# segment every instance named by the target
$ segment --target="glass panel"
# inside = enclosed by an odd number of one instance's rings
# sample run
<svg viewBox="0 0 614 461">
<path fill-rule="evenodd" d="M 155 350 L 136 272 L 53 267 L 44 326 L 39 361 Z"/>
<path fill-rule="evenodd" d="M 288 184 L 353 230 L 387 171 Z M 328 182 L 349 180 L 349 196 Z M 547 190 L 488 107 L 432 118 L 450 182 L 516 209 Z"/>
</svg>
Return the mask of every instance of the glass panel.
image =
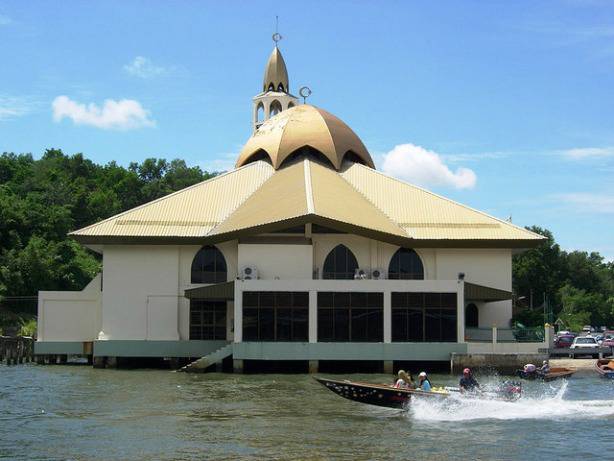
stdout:
<svg viewBox="0 0 614 461">
<path fill-rule="evenodd" d="M 359 342 L 363 342 L 368 341 L 368 330 L 369 310 L 365 309 L 351 309 L 351 337 L 352 341 Z"/>
<path fill-rule="evenodd" d="M 308 341 L 308 309 L 304 308 L 295 308 L 292 312 L 293 317 L 292 322 L 292 341 Z"/>
<path fill-rule="evenodd" d="M 293 306 L 296 307 L 308 307 L 309 305 L 309 293 L 307 292 L 298 292 L 293 294 Z"/>
<path fill-rule="evenodd" d="M 198 251 L 193 260 L 191 270 L 191 283 L 217 283 L 226 281 L 227 277 L 227 271 L 225 259 L 220 251 L 215 246 L 205 246 Z"/>
<path fill-rule="evenodd" d="M 276 341 L 291 341 L 291 332 L 292 312 L 290 308 L 278 308 L 276 312 Z"/>
<path fill-rule="evenodd" d="M 403 342 L 408 341 L 408 313 L 407 309 L 392 308 L 392 342 Z"/>
<path fill-rule="evenodd" d="M 258 308 L 243 308 L 243 341 L 256 341 L 259 339 L 258 330 Z"/>
<path fill-rule="evenodd" d="M 334 323 L 333 308 L 318 308 L 318 342 L 326 342 L 333 341 L 334 335 Z"/>
<path fill-rule="evenodd" d="M 425 342 L 437 342 L 441 341 L 441 310 L 437 308 L 430 309 L 425 309 Z"/>
<path fill-rule="evenodd" d="M 262 306 L 259 310 L 259 337 L 260 341 L 275 341 L 275 310 L 272 308 L 262 308 Z"/>
<path fill-rule="evenodd" d="M 350 337 L 349 325 L 349 309 L 341 309 L 335 308 L 333 312 L 334 312 L 334 341 L 349 341 Z"/>
<path fill-rule="evenodd" d="M 353 279 L 355 271 L 358 267 L 357 261 L 353 253 L 344 245 L 338 245 L 326 257 L 323 268 L 323 279 Z"/>
<path fill-rule="evenodd" d="M 424 319 L 423 309 L 411 308 L 407 310 L 408 316 L 408 334 L 407 341 L 414 342 L 424 342 L 424 329 L 423 325 Z"/>
<path fill-rule="evenodd" d="M 366 341 L 375 342 L 383 342 L 383 309 L 377 308 L 367 310 L 367 334 Z"/>
<path fill-rule="evenodd" d="M 452 309 L 441 309 L 442 325 L 442 335 L 441 337 L 442 341 L 451 342 L 457 342 L 457 313 L 456 308 Z"/>
</svg>

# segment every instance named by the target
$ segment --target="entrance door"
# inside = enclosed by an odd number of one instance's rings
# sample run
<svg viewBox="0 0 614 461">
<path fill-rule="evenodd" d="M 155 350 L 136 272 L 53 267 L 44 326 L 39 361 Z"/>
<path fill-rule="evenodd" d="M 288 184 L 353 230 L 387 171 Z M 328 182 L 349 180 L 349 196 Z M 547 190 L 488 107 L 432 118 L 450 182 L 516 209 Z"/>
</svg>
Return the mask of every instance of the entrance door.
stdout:
<svg viewBox="0 0 614 461">
<path fill-rule="evenodd" d="M 227 314 L 227 305 L 226 301 L 211 301 L 200 299 L 190 299 L 190 340 L 226 340 L 227 330 L 226 320 Z"/>
</svg>

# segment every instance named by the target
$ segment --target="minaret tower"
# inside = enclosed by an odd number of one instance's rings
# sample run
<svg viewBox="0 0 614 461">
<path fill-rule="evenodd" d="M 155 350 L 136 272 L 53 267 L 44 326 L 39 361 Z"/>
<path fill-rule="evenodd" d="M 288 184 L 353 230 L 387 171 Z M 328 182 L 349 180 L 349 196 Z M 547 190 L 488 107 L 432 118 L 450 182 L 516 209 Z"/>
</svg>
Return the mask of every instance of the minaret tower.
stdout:
<svg viewBox="0 0 614 461">
<path fill-rule="evenodd" d="M 298 104 L 298 98 L 290 93 L 288 75 L 285 63 L 281 53 L 278 47 L 278 43 L 283 37 L 277 32 L 272 36 L 275 46 L 270 56 L 265 70 L 262 93 L 256 95 L 253 99 L 253 127 L 254 133 L 264 121 L 284 110 L 293 107 Z"/>
</svg>

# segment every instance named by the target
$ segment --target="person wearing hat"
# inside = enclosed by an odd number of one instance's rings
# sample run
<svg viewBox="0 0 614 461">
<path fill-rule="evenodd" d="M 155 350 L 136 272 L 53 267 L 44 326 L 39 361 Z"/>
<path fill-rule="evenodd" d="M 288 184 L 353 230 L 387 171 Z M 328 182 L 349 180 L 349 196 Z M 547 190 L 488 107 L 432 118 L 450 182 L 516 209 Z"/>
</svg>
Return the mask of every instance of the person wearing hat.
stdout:
<svg viewBox="0 0 614 461">
<path fill-rule="evenodd" d="M 459 387 L 461 392 L 471 391 L 475 391 L 475 390 L 480 388 L 480 386 L 473 376 L 471 371 L 468 367 L 463 370 L 463 375 L 459 382 Z"/>
<path fill-rule="evenodd" d="M 419 389 L 426 392 L 430 392 L 432 388 L 430 381 L 427 376 L 426 372 L 422 371 L 419 375 L 418 389 Z"/>
<path fill-rule="evenodd" d="M 411 374 L 406 373 L 404 370 L 399 370 L 398 374 L 398 378 L 395 383 L 394 386 L 395 388 L 412 389 L 415 387 L 414 384 Z"/>
<path fill-rule="evenodd" d="M 543 360 L 542 365 L 543 366 L 536 370 L 540 375 L 544 375 L 548 374 L 550 370 L 549 361 L 549 360 L 545 359 L 547 360 Z"/>
</svg>

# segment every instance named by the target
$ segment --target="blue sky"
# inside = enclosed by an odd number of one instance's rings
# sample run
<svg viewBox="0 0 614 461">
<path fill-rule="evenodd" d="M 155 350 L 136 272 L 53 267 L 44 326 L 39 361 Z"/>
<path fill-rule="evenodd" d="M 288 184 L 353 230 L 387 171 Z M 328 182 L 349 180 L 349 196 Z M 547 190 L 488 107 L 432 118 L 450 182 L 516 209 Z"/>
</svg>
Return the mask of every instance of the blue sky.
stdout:
<svg viewBox="0 0 614 461">
<path fill-rule="evenodd" d="M 272 48 L 275 14 L 280 16 L 281 49 L 289 69 L 291 91 L 308 84 L 313 91 L 310 102 L 339 116 L 361 136 L 381 169 L 469 205 L 521 225 L 538 225 L 551 229 L 564 249 L 595 250 L 614 260 L 614 2 L 594 0 L 554 1 L 338 2 L 195 2 L 118 1 L 94 2 L 0 1 L 0 151 L 41 153 L 52 146 L 70 153 L 82 152 L 100 164 L 113 160 L 125 165 L 151 156 L 180 158 L 209 170 L 228 169 L 250 133 L 251 99 L 260 89 L 264 65 Z"/>
</svg>

